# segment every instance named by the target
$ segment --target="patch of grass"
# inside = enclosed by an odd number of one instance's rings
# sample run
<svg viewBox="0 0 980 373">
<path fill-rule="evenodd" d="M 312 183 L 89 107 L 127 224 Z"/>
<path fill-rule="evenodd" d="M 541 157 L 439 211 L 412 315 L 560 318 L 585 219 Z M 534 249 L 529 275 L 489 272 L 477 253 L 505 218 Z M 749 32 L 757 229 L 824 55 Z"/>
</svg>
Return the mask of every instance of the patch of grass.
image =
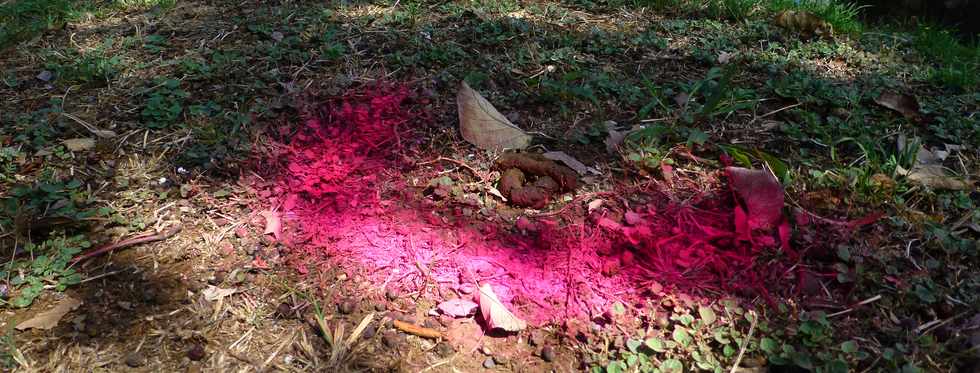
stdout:
<svg viewBox="0 0 980 373">
<path fill-rule="evenodd" d="M 766 7 L 772 13 L 778 12 L 783 10 L 792 9 L 810 12 L 814 14 L 831 25 L 835 33 L 842 34 L 855 34 L 860 32 L 865 28 L 859 18 L 861 11 L 863 7 L 852 1 L 844 0 L 769 0 L 764 2 Z"/>
<path fill-rule="evenodd" d="M 964 44 L 947 29 L 932 25 L 922 25 L 915 31 L 913 45 L 926 58 L 927 62 L 931 62 L 930 75 L 932 80 L 947 87 L 964 90 L 974 87 L 978 84 L 980 77 L 980 45 L 969 46 Z"/>
<path fill-rule="evenodd" d="M 45 63 L 46 68 L 54 72 L 58 80 L 65 84 L 84 84 L 103 85 L 111 81 L 121 71 L 122 60 L 119 55 L 111 55 L 100 49 L 82 53 L 75 50 L 69 50 L 62 53 L 52 53 L 49 62 Z"/>
<path fill-rule="evenodd" d="M 723 18 L 735 20 L 742 20 L 748 18 L 761 9 L 764 1 L 760 0 L 714 0 L 708 2 L 706 11 L 712 16 L 718 18 Z"/>
<path fill-rule="evenodd" d="M 11 46 L 17 42 L 28 39 L 40 33 L 61 27 L 69 19 L 73 9 L 73 2 L 69 0 L 17 0 L 0 4 L 0 50 Z"/>
<path fill-rule="evenodd" d="M 98 1 L 60 0 L 11 0 L 0 3 L 0 51 L 23 41 L 28 40 L 47 31 L 54 30 L 62 27 L 68 22 L 80 19 L 86 16 L 101 16 L 110 11 L 127 9 L 157 7 L 161 9 L 171 8 L 176 4 L 176 0 L 120 0 Z"/>
</svg>

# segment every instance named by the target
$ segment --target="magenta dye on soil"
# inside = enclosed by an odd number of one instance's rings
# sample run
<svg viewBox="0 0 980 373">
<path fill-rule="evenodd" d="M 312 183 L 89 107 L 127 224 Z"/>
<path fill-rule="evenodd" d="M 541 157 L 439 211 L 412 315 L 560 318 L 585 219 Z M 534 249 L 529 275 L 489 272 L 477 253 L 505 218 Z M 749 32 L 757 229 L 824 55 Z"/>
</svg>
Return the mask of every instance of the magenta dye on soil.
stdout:
<svg viewBox="0 0 980 373">
<path fill-rule="evenodd" d="M 617 300 L 636 305 L 651 294 L 651 282 L 688 293 L 767 295 L 770 284 L 778 284 L 789 266 L 776 259 L 760 264 L 758 256 L 778 250 L 777 232 L 761 223 L 782 215 L 782 189 L 776 195 L 766 180 L 748 178 L 741 184 L 760 185 L 763 200 L 742 201 L 741 207 L 722 187 L 694 202 L 680 203 L 666 191 L 651 192 L 648 204 L 625 212 L 624 219 L 614 219 L 597 212 L 590 217 L 577 208 L 552 220 L 523 221 L 519 230 L 512 225 L 461 217 L 456 207 L 428 208 L 414 199 L 406 186 L 406 174 L 413 171 L 403 159 L 403 142 L 412 137 L 411 126 L 419 122 L 422 114 L 411 110 L 409 89 L 394 87 L 362 89 L 330 102 L 298 129 L 283 129 L 286 139 L 275 154 L 266 156 L 261 174 L 271 181 L 260 195 L 270 196 L 270 206 L 281 210 L 284 224 L 283 240 L 291 252 L 291 264 L 303 274 L 313 267 L 339 266 L 349 274 L 377 284 L 379 294 L 389 288 L 405 293 L 422 292 L 437 302 L 453 297 L 453 291 L 467 298 L 478 285 L 489 281 L 502 301 L 519 316 L 536 325 L 568 317 L 601 315 Z M 736 193 L 741 189 L 758 187 L 733 185 Z M 778 198 L 778 205 L 767 199 Z"/>
</svg>

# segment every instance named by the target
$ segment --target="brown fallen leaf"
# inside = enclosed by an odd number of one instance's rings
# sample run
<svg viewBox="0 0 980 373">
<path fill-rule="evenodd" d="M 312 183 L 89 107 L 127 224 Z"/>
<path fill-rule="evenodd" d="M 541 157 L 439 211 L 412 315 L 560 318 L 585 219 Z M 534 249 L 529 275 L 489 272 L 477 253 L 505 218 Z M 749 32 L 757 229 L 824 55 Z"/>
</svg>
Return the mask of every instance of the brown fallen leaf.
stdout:
<svg viewBox="0 0 980 373">
<path fill-rule="evenodd" d="M 265 211 L 260 214 L 265 218 L 266 222 L 265 228 L 262 234 L 273 234 L 277 241 L 280 239 L 282 228 L 282 224 L 280 215 L 276 212 L 272 211 Z"/>
<path fill-rule="evenodd" d="M 47 330 L 54 328 L 67 313 L 79 307 L 83 302 L 69 296 L 65 296 L 53 309 L 37 314 L 32 318 L 16 325 L 16 329 L 20 330 L 24 330 L 32 328 Z"/>
<path fill-rule="evenodd" d="M 617 152 L 620 146 L 626 138 L 630 133 L 630 131 L 619 131 L 612 127 L 606 129 L 608 134 L 604 142 L 607 152 L 611 154 Z"/>
<path fill-rule="evenodd" d="M 589 173 L 596 175 L 601 175 L 601 172 L 594 168 L 587 166 L 580 161 L 564 152 L 560 151 L 553 151 L 541 154 L 546 158 L 564 163 L 567 166 L 571 168 L 581 175 Z"/>
<path fill-rule="evenodd" d="M 483 317 L 490 329 L 499 329 L 510 332 L 516 332 L 524 329 L 528 326 L 525 321 L 518 318 L 506 308 L 498 298 L 489 283 L 484 283 L 479 290 L 479 296 L 480 310 Z"/>
<path fill-rule="evenodd" d="M 975 183 L 951 175 L 942 164 L 949 153 L 945 151 L 930 151 L 924 147 L 920 146 L 917 156 L 916 161 L 911 170 L 906 170 L 901 167 L 896 168 L 896 174 L 905 176 L 911 182 L 930 188 L 940 190 L 966 190 L 972 188 Z"/>
<path fill-rule="evenodd" d="M 457 96 L 457 101 L 461 133 L 463 138 L 474 145 L 485 150 L 501 151 L 505 149 L 522 149 L 528 147 L 531 143 L 532 137 L 512 123 L 476 91 L 469 87 L 467 83 L 462 81 Z"/>
<path fill-rule="evenodd" d="M 93 148 L 95 145 L 95 140 L 91 138 L 73 138 L 64 140 L 62 142 L 69 151 L 75 152 L 84 151 Z"/>
<path fill-rule="evenodd" d="M 206 300 L 212 302 L 220 300 L 237 292 L 237 288 L 224 289 L 226 288 L 221 288 L 211 285 L 202 291 L 202 294 Z"/>
<path fill-rule="evenodd" d="M 873 100 L 878 104 L 884 107 L 895 111 L 910 119 L 920 116 L 919 105 L 915 97 L 908 95 L 889 91 L 885 91 Z"/>
<path fill-rule="evenodd" d="M 726 64 L 730 62 L 733 58 L 735 54 L 736 53 L 732 52 L 723 51 L 718 55 L 717 60 L 719 64 Z"/>
</svg>

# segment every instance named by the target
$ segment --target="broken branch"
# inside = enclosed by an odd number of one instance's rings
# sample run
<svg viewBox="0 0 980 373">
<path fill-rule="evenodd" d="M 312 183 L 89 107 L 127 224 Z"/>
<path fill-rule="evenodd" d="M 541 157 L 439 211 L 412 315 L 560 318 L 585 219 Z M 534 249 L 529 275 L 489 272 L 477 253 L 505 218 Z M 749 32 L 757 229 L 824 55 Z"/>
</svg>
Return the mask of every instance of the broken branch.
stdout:
<svg viewBox="0 0 980 373">
<path fill-rule="evenodd" d="M 415 335 L 420 337 L 436 339 L 442 338 L 442 334 L 437 330 L 416 325 L 398 320 L 393 320 L 393 325 L 398 329 L 404 332 Z"/>
<path fill-rule="evenodd" d="M 73 265 L 83 261 L 106 253 L 115 250 L 146 243 L 164 240 L 169 238 L 177 234 L 182 229 L 182 225 L 176 224 L 161 232 L 150 234 L 144 234 L 114 243 L 111 243 L 82 254 L 74 258 L 71 263 Z"/>
</svg>

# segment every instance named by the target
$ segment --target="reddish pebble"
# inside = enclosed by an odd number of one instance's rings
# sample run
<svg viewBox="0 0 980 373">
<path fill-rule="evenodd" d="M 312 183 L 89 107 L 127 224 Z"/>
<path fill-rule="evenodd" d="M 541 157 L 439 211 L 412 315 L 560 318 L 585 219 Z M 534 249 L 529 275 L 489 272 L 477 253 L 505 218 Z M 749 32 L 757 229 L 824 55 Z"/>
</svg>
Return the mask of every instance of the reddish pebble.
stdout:
<svg viewBox="0 0 980 373">
<path fill-rule="evenodd" d="M 199 344 L 194 344 L 187 352 L 187 356 L 190 360 L 194 361 L 198 361 L 202 360 L 205 356 L 205 350 L 203 346 Z"/>
<path fill-rule="evenodd" d="M 546 346 L 542 348 L 541 352 L 541 356 L 543 360 L 547 362 L 551 362 L 553 361 L 555 357 L 555 353 L 554 349 L 550 346 Z"/>
<path fill-rule="evenodd" d="M 635 257 L 634 259 L 634 254 L 630 251 L 628 250 L 624 250 L 620 257 L 620 261 L 622 266 L 628 266 L 632 264 L 633 264 Z"/>
</svg>

